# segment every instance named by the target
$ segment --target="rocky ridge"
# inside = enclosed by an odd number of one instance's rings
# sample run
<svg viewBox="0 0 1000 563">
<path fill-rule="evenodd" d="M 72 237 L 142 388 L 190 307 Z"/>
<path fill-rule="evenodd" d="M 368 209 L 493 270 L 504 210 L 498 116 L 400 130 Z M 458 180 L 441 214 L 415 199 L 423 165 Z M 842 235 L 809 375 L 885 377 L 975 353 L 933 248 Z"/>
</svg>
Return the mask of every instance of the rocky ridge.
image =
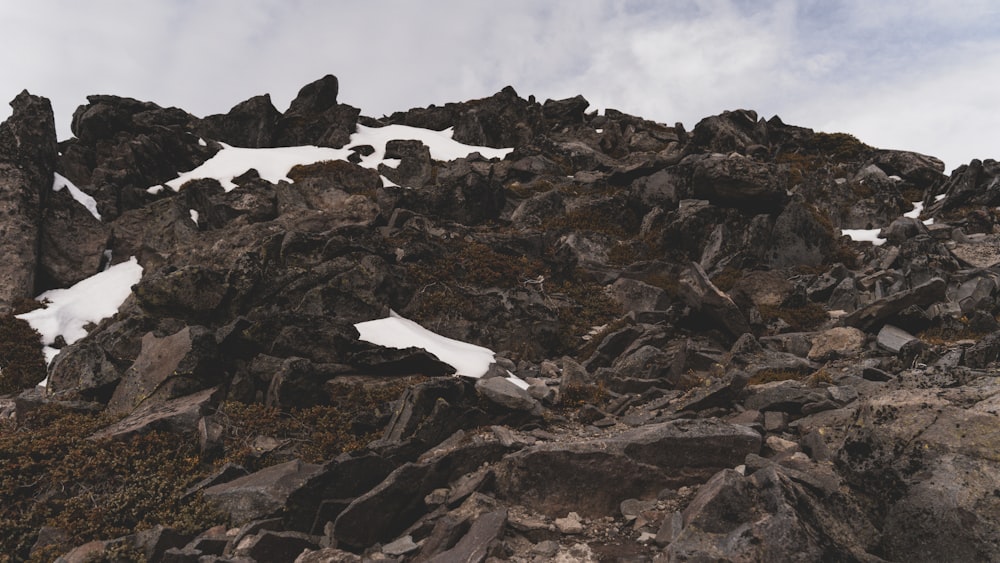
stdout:
<svg viewBox="0 0 1000 563">
<path fill-rule="evenodd" d="M 5 398 L 6 434 L 29 431 L 32 418 L 57 409 L 85 418 L 89 446 L 105 452 L 155 442 L 185 453 L 186 473 L 173 477 L 178 513 L 211 507 L 192 521 L 118 505 L 91 508 L 121 515 L 115 537 L 67 517 L 79 492 L 38 481 L 18 484 L 30 506 L 54 506 L 4 546 L 12 560 L 287 561 L 987 561 L 1000 554 L 997 361 L 1000 356 L 1000 236 L 996 227 L 1000 165 L 976 159 L 948 175 L 935 157 L 870 147 L 845 134 L 820 133 L 740 110 L 705 118 L 690 131 L 610 110 L 590 114 L 584 97 L 540 102 L 507 88 L 488 98 L 372 117 L 337 101 L 337 78 L 328 76 L 304 87 L 284 114 L 261 95 L 208 118 L 125 98 L 93 95 L 73 116 L 73 138 L 57 144 L 48 101 L 23 92 L 0 130 L 0 189 L 7 263 L 0 265 L 0 305 L 8 314 L 45 289 L 65 287 L 135 255 L 145 272 L 118 313 L 62 349 L 48 369 L 48 386 Z M 248 147 L 345 146 L 358 126 L 448 129 L 462 144 L 513 149 L 502 161 L 475 153 L 450 161 L 435 161 L 421 141 L 391 140 L 385 154 L 399 163 L 374 170 L 357 165 L 373 147 L 354 147 L 349 159 L 299 166 L 274 185 L 249 169 L 228 192 L 215 180 L 194 180 L 177 192 L 148 190 L 206 162 L 226 144 Z M 453 376 L 453 368 L 421 349 L 387 349 L 361 340 L 353 324 L 387 316 L 391 309 L 440 334 L 497 351 L 495 365 L 480 380 Z M 326 409 L 346 414 L 302 439 L 282 437 L 277 427 Z M 56 171 L 95 199 L 101 220 L 48 181 Z M 882 229 L 884 245 L 851 241 L 840 229 Z M 252 432 L 236 432 L 241 411 L 262 419 Z M 531 384 L 525 390 L 507 382 L 507 370 Z M 919 217 L 902 217 L 920 201 Z"/>
</svg>

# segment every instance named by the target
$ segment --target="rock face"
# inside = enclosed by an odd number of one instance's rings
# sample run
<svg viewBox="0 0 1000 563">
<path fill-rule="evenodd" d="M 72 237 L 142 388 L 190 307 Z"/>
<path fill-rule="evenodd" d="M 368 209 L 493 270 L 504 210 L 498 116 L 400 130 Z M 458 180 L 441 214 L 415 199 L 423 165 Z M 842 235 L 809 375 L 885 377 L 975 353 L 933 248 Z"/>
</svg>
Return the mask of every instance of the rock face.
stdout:
<svg viewBox="0 0 1000 563">
<path fill-rule="evenodd" d="M 0 125 L 0 214 L 4 216 L 0 241 L 0 249 L 6 258 L 0 270 L 0 312 L 9 312 L 16 300 L 29 298 L 36 293 L 36 273 L 38 269 L 42 218 L 45 201 L 52 188 L 57 157 L 54 117 L 49 100 L 22 91 L 10 104 L 13 109 L 11 117 Z"/>
<path fill-rule="evenodd" d="M 86 327 L 87 336 L 71 344 L 55 342 L 47 389 L 0 399 L 2 444 L 23 444 L 3 454 L 21 474 L 0 476 L 10 497 L 1 510 L 0 552 L 15 558 L 177 561 L 982 561 L 998 559 L 997 369 L 1000 364 L 999 165 L 976 160 L 948 175 L 934 157 L 870 147 L 847 134 L 816 132 L 742 109 L 703 119 L 690 131 L 608 109 L 598 116 L 583 96 L 539 102 L 508 87 L 483 99 L 413 109 L 377 119 L 339 101 L 339 80 L 330 74 L 304 86 L 283 114 L 262 94 L 206 118 L 128 98 L 94 95 L 73 114 L 73 138 L 56 145 L 51 110 L 44 99 L 22 93 L 0 131 L 0 239 L 7 260 L 0 268 L 0 314 L 43 290 L 67 287 L 133 255 L 144 273 L 116 315 Z M 226 144 L 243 147 L 346 146 L 353 134 L 390 124 L 444 130 L 471 147 L 448 160 L 418 139 L 390 139 L 376 168 L 365 159 L 383 147 L 352 146 L 344 159 L 296 166 L 274 184 L 250 168 L 225 185 L 215 178 L 190 181 L 177 191 L 148 189 L 206 162 Z M 356 324 L 396 313 L 448 338 L 495 351 L 483 377 L 472 378 L 463 362 L 416 347 L 388 348 L 362 341 Z M 114 494 L 117 486 L 83 486 L 64 475 L 155 444 L 169 444 L 186 473 L 165 478 L 139 462 L 129 466 L 128 484 L 147 483 L 157 509 Z M 102 453 L 84 461 L 67 453 L 67 467 L 39 468 L 58 438 L 30 425 L 69 431 L 52 412 L 63 412 Z M 57 172 L 95 200 L 100 219 L 53 181 Z M 884 245 L 851 241 L 839 229 L 881 229 Z M 83 506 L 101 506 L 104 519 L 73 520 Z M 922 216 L 900 217 L 921 199 Z M 512 149 L 497 159 L 481 147 Z"/>
</svg>

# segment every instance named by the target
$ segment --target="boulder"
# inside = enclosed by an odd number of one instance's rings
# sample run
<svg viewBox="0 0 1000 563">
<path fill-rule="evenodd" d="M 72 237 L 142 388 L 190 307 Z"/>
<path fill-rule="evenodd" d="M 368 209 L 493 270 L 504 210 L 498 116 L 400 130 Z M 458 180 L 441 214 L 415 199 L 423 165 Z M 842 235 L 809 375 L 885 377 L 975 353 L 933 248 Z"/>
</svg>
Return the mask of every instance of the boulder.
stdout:
<svg viewBox="0 0 1000 563">
<path fill-rule="evenodd" d="M 288 462 L 268 467 L 252 474 L 203 489 L 203 495 L 206 500 L 228 515 L 233 523 L 238 524 L 274 516 L 281 516 L 291 496 L 314 476 L 322 470 L 322 465 L 304 463 L 299 460 L 293 460 Z"/>
<path fill-rule="evenodd" d="M 929 281 L 914 288 L 896 293 L 875 301 L 843 317 L 841 321 L 845 326 L 851 326 L 867 331 L 873 330 L 880 327 L 893 317 L 914 304 L 923 308 L 945 299 L 946 282 L 940 278 L 934 278 Z"/>
<path fill-rule="evenodd" d="M 996 516 L 1000 499 L 993 493 L 1000 469 L 996 461 L 996 413 L 1000 387 L 990 378 L 970 386 L 953 389 L 893 389 L 862 401 L 843 447 L 838 451 L 838 461 L 851 485 L 880 503 L 878 527 L 882 530 L 881 555 L 890 560 L 988 560 L 995 551 L 1000 534 Z"/>
<path fill-rule="evenodd" d="M 274 107 L 268 94 L 253 97 L 236 105 L 228 113 L 205 116 L 197 125 L 198 132 L 204 138 L 222 142 L 238 147 L 257 148 L 274 146 L 275 129 L 282 114 Z"/>
<path fill-rule="evenodd" d="M 155 431 L 162 431 L 182 434 L 193 433 L 201 419 L 215 410 L 221 400 L 220 388 L 214 387 L 193 394 L 161 402 L 148 402 L 143 404 L 124 418 L 92 435 L 92 439 L 119 438 Z"/>
<path fill-rule="evenodd" d="M 574 511 L 586 516 L 597 516 L 615 511 L 623 499 L 650 498 L 666 487 L 696 483 L 721 469 L 738 465 L 748 453 L 757 453 L 761 446 L 761 435 L 746 427 L 727 424 L 716 420 L 683 420 L 642 426 L 611 436 L 567 442 L 551 442 L 529 447 L 506 457 L 496 468 L 498 496 L 502 499 L 524 505 L 538 512 L 553 515 Z"/>
<path fill-rule="evenodd" d="M 699 264 L 693 262 L 687 269 L 683 271 L 678 281 L 680 294 L 684 300 L 693 310 L 695 315 L 701 315 L 734 339 L 750 331 L 750 327 L 742 313 L 729 296 L 720 290 L 713 284 Z"/>
<path fill-rule="evenodd" d="M 866 339 L 865 333 L 853 327 L 836 327 L 816 334 L 813 338 L 811 347 L 807 355 L 808 359 L 815 361 L 825 361 L 852 356 L 861 351 Z"/>
<path fill-rule="evenodd" d="M 721 207 L 735 207 L 745 211 L 774 211 L 781 208 L 787 199 L 786 186 L 781 175 L 771 166 L 740 156 L 708 155 L 693 162 L 692 185 L 694 196 Z"/>
<path fill-rule="evenodd" d="M 337 148 L 344 146 L 355 132 L 360 109 L 338 103 L 339 83 L 334 75 L 327 75 L 302 87 L 286 112 L 280 117 L 275 128 L 274 139 L 275 146 L 289 146 L 312 145 Z"/>
<path fill-rule="evenodd" d="M 43 207 L 51 192 L 56 165 L 57 153 L 54 118 L 49 100 L 22 91 L 10 104 L 13 109 L 12 115 L 0 125 L 0 228 L 3 232 L 0 242 L 0 250 L 5 259 L 0 269 L 0 313 L 10 312 L 16 300 L 32 298 L 36 293 L 36 274 L 38 270 L 40 233 Z"/>
<path fill-rule="evenodd" d="M 143 405 L 153 405 L 221 383 L 223 375 L 214 333 L 203 327 L 186 327 L 171 335 L 160 338 L 149 332 L 143 336 L 141 350 L 135 361 L 124 374 L 108 404 L 109 412 L 126 414 Z"/>
<path fill-rule="evenodd" d="M 485 462 L 494 462 L 502 456 L 506 449 L 496 441 L 482 437 L 475 437 L 443 451 L 436 451 L 422 461 L 404 464 L 394 471 L 376 487 L 352 501 L 335 520 L 332 533 L 340 545 L 362 548 L 369 546 L 376 542 L 386 542 L 395 538 L 428 511 L 423 499 L 434 490 L 443 487 L 457 478 L 476 469 Z"/>
</svg>

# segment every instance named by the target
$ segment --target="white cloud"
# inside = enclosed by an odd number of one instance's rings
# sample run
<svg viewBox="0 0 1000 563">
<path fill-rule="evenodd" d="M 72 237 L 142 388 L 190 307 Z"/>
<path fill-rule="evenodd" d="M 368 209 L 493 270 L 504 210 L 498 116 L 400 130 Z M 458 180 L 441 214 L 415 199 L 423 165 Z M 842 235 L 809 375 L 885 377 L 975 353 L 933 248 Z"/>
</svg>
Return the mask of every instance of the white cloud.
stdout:
<svg viewBox="0 0 1000 563">
<path fill-rule="evenodd" d="M 5 79 L 0 84 L 0 100 L 11 100 L 22 88 L 52 98 L 61 135 L 67 136 L 70 116 L 87 94 L 110 93 L 181 107 L 197 115 L 222 112 L 248 97 L 267 92 L 282 111 L 301 86 L 331 72 L 341 79 L 341 99 L 371 115 L 486 96 L 510 84 L 523 96 L 559 98 L 582 94 L 596 107 L 611 107 L 667 123 L 682 121 L 690 128 L 702 117 L 741 106 L 806 127 L 844 129 L 871 143 L 911 148 L 945 158 L 950 166 L 989 154 L 996 144 L 986 137 L 984 124 L 995 129 L 989 110 L 1000 89 L 990 72 L 996 65 L 1000 5 L 986 0 L 863 1 L 793 0 L 765 3 L 742 0 L 691 0 L 671 3 L 600 0 L 489 3 L 448 0 L 333 3 L 316 0 L 150 0 L 145 2 L 37 0 L 5 6 L 0 32 L 9 47 L 0 54 Z"/>
</svg>

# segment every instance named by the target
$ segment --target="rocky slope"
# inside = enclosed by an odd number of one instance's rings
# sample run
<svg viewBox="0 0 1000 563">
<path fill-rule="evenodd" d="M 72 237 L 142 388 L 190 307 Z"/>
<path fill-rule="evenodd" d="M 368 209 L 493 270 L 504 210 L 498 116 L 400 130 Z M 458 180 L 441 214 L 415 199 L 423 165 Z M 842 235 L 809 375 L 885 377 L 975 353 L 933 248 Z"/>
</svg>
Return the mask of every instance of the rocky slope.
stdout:
<svg viewBox="0 0 1000 563">
<path fill-rule="evenodd" d="M 689 131 L 617 112 L 589 113 L 586 99 L 527 101 L 509 87 L 488 98 L 371 118 L 337 100 L 337 78 L 328 76 L 304 87 L 284 114 L 261 95 L 208 118 L 125 98 L 95 95 L 73 115 L 73 138 L 57 145 L 49 102 L 23 92 L 0 131 L 0 200 L 6 261 L 0 267 L 0 308 L 10 314 L 45 289 L 66 287 L 134 255 L 145 271 L 119 312 L 61 351 L 48 369 L 48 388 L 8 396 L 2 439 L 5 551 L 9 560 L 210 561 L 987 561 L 1000 557 L 1000 387 L 995 378 L 1000 349 L 1000 235 L 996 234 L 1000 164 L 976 160 L 947 176 L 939 159 L 870 147 L 845 134 L 820 133 L 741 110 L 706 118 Z M 227 144 L 244 147 L 346 146 L 359 126 L 447 129 L 467 145 L 514 149 L 502 161 L 477 154 L 437 161 L 421 141 L 391 140 L 377 170 L 358 165 L 375 148 L 356 145 L 347 159 L 299 166 L 275 184 L 248 169 L 228 192 L 216 179 L 193 180 L 177 191 L 147 189 L 203 164 Z M 420 349 L 388 349 L 361 340 L 353 324 L 387 316 L 391 309 L 440 334 L 496 350 L 495 365 L 480 379 L 452 376 L 453 368 Z M 95 199 L 100 220 L 50 181 L 57 172 Z M 840 229 L 882 229 L 884 245 L 851 241 Z M 525 391 L 505 378 L 508 370 L 531 384 Z M 2 376 L 16 373 L 9 353 Z"/>
</svg>

